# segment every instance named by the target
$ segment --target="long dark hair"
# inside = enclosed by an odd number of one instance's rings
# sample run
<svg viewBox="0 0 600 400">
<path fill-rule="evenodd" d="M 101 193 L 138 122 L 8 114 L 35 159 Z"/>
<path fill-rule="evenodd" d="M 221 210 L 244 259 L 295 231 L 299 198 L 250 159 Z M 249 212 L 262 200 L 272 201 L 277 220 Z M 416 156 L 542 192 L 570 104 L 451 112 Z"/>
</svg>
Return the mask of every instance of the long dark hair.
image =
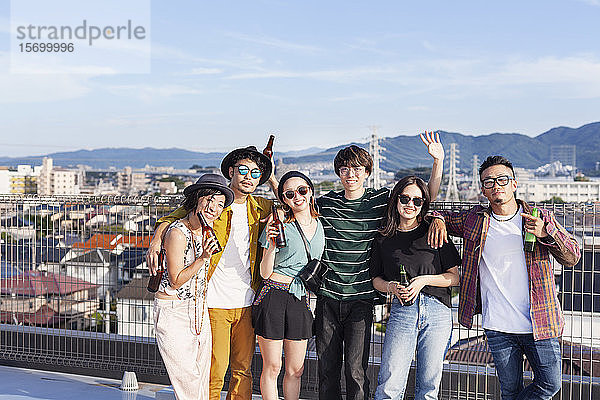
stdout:
<svg viewBox="0 0 600 400">
<path fill-rule="evenodd" d="M 407 186 L 416 184 L 421 191 L 424 202 L 416 221 L 421 222 L 428 211 L 431 200 L 427 185 L 422 179 L 413 175 L 411 176 L 407 176 L 398 181 L 394 187 L 389 198 L 387 207 L 386 218 L 383 225 L 378 231 L 384 236 L 391 236 L 398 229 L 400 216 L 399 215 L 397 205 L 399 196 Z"/>
</svg>

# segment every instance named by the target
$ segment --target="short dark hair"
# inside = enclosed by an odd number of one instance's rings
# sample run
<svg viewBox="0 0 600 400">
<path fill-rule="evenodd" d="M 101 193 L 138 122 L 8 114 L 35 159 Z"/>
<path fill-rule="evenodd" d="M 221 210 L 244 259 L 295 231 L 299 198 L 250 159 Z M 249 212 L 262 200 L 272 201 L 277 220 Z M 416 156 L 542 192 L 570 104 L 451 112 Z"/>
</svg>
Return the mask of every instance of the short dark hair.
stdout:
<svg viewBox="0 0 600 400">
<path fill-rule="evenodd" d="M 248 159 L 256 163 L 261 172 L 264 174 L 268 167 L 263 158 L 262 158 L 256 153 L 252 151 L 248 150 L 243 150 L 238 152 L 232 157 L 230 161 L 231 161 L 230 166 L 235 166 L 240 160 Z M 231 175 L 229 178 L 231 179 Z"/>
<path fill-rule="evenodd" d="M 220 190 L 213 188 L 201 188 L 188 194 L 183 201 L 182 205 L 188 213 L 194 210 L 197 206 L 199 198 L 207 196 L 211 196 L 217 194 L 224 194 Z"/>
<path fill-rule="evenodd" d="M 512 163 L 504 157 L 499 155 L 495 155 L 493 156 L 488 156 L 484 162 L 483 162 L 479 168 L 479 173 L 480 178 L 484 170 L 494 165 L 503 165 L 507 167 L 511 170 L 513 177 L 515 177 L 515 175 Z"/>
<path fill-rule="evenodd" d="M 383 226 L 378 231 L 384 236 L 390 236 L 394 234 L 398 228 L 400 218 L 397 205 L 398 199 L 403 190 L 408 186 L 414 184 L 418 186 L 422 193 L 422 196 L 424 201 L 417 219 L 418 222 L 422 222 L 429 209 L 431 200 L 429 191 L 426 183 L 420 178 L 413 175 L 404 177 L 397 182 L 392 191 L 388 200 L 386 216 Z"/>
<path fill-rule="evenodd" d="M 357 167 L 364 166 L 367 173 L 370 174 L 373 167 L 373 160 L 370 154 L 364 149 L 355 145 L 351 145 L 338 151 L 338 152 L 334 160 L 334 168 L 335 172 L 339 177 L 339 169 L 344 166 L 351 167 Z"/>
</svg>

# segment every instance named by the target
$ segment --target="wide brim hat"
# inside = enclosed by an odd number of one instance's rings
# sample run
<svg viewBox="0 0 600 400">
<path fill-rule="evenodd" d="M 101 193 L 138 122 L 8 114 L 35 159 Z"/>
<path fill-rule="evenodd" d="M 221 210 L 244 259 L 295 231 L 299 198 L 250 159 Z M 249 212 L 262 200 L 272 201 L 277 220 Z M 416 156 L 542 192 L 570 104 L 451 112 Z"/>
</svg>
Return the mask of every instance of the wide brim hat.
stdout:
<svg viewBox="0 0 600 400">
<path fill-rule="evenodd" d="M 262 153 L 258 151 L 255 146 L 249 146 L 244 148 L 239 148 L 232 151 L 223 158 L 221 165 L 221 172 L 227 179 L 231 179 L 231 176 L 229 176 L 229 168 L 234 166 L 234 162 L 238 157 L 239 153 L 246 153 L 250 152 L 258 156 L 264 166 L 264 171 L 261 169 L 262 174 L 259 180 L 259 185 L 263 184 L 268 180 L 271 175 L 272 171 L 272 164 L 271 159 Z"/>
<path fill-rule="evenodd" d="M 184 194 L 186 197 L 190 195 L 195 191 L 199 189 L 207 188 L 219 190 L 226 198 L 225 203 L 225 207 L 227 207 L 233 203 L 234 199 L 234 194 L 232 190 L 227 186 L 227 180 L 223 176 L 216 174 L 208 173 L 201 176 L 194 184 L 187 186 L 184 190 Z"/>
</svg>

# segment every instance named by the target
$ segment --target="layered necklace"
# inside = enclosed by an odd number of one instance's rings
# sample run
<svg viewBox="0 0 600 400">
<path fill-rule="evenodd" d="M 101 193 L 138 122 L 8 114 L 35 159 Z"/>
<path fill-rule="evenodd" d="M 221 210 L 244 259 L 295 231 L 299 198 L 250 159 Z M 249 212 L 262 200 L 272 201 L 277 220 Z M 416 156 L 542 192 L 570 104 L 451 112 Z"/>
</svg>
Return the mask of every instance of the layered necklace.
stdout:
<svg viewBox="0 0 600 400">
<path fill-rule="evenodd" d="M 203 299 L 201 312 L 202 312 L 200 327 L 198 328 L 197 320 L 198 286 L 198 273 L 195 274 L 194 301 L 194 330 L 196 335 L 200 335 L 202 329 L 204 316 L 204 312 L 206 304 L 206 295 L 208 283 L 207 280 L 207 263 L 205 263 L 202 268 L 204 271 L 204 286 L 202 295 Z M 188 215 L 186 226 L 190 231 L 192 243 L 192 247 L 194 252 L 194 259 L 197 259 L 196 245 L 193 232 L 190 225 L 189 217 Z"/>
</svg>

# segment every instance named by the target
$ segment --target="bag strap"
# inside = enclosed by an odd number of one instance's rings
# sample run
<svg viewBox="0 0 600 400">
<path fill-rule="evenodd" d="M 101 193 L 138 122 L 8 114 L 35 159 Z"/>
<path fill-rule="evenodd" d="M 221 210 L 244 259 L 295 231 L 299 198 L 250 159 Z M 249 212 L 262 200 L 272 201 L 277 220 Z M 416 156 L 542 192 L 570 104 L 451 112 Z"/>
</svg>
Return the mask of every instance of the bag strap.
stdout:
<svg viewBox="0 0 600 400">
<path fill-rule="evenodd" d="M 309 263 L 310 262 L 312 258 L 309 251 L 308 242 L 302 230 L 300 225 L 297 220 L 294 220 L 294 223 L 298 230 L 303 240 L 304 245 L 307 255 Z"/>
</svg>

